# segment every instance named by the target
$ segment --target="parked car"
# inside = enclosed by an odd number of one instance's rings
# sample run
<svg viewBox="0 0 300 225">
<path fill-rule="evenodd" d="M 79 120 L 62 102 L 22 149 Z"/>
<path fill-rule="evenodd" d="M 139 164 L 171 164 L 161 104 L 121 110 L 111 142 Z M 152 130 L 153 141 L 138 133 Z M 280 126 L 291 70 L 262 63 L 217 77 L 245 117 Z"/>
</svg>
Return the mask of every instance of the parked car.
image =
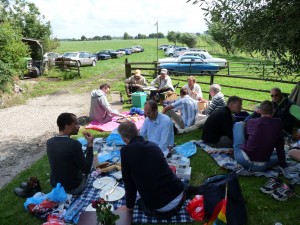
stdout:
<svg viewBox="0 0 300 225">
<path fill-rule="evenodd" d="M 189 49 L 188 47 L 177 47 L 173 48 L 169 48 L 166 52 L 165 55 L 171 57 L 173 56 L 175 51 L 185 51 Z"/>
<path fill-rule="evenodd" d="M 144 48 L 142 46 L 136 45 L 134 46 L 132 47 L 134 47 L 140 50 L 138 51 L 140 52 L 144 52 Z"/>
<path fill-rule="evenodd" d="M 126 55 L 128 55 L 132 54 L 131 50 L 128 48 L 122 48 L 115 51 L 124 51 L 125 56 Z"/>
<path fill-rule="evenodd" d="M 97 60 L 106 60 L 111 59 L 111 58 L 110 54 L 102 53 L 103 52 L 99 52 L 95 53 L 95 54 L 97 58 Z"/>
<path fill-rule="evenodd" d="M 117 58 L 122 56 L 122 53 L 118 52 L 117 52 L 114 50 L 109 49 L 107 50 L 102 50 L 98 53 L 107 54 L 111 56 L 111 58 Z"/>
<path fill-rule="evenodd" d="M 132 53 L 139 53 L 140 51 L 140 49 L 134 46 L 130 46 L 129 49 L 130 49 Z"/>
<path fill-rule="evenodd" d="M 164 50 L 164 49 L 169 47 L 171 45 L 165 44 L 161 45 L 157 48 L 160 50 Z"/>
<path fill-rule="evenodd" d="M 200 57 L 196 56 L 183 56 L 178 58 L 176 62 L 170 62 L 160 63 L 159 68 L 160 69 L 167 69 L 171 73 L 179 72 L 190 73 L 208 73 L 213 74 L 219 71 L 219 67 L 218 65 L 213 63 L 209 63 L 205 61 Z"/>
<path fill-rule="evenodd" d="M 69 61 L 69 64 L 72 65 L 79 65 L 77 66 L 88 65 L 95 66 L 97 61 L 95 57 L 93 54 L 86 52 L 68 52 L 63 54 L 62 58 L 67 59 L 76 60 L 74 61 Z"/>
<path fill-rule="evenodd" d="M 59 55 L 58 53 L 52 52 L 48 52 L 44 54 L 43 59 L 44 63 L 47 65 L 54 65 L 55 63 L 55 57 L 56 59 Z"/>
</svg>

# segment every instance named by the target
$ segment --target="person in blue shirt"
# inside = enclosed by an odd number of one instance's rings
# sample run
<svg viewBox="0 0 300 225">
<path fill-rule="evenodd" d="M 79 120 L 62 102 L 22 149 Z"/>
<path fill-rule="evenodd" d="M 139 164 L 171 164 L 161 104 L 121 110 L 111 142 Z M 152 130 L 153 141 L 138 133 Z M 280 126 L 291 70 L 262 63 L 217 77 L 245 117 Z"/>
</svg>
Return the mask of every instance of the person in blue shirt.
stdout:
<svg viewBox="0 0 300 225">
<path fill-rule="evenodd" d="M 165 156 L 169 153 L 168 146 L 173 146 L 174 144 L 174 136 L 173 123 L 169 117 L 168 116 L 158 112 L 158 106 L 156 102 L 152 100 L 150 100 L 145 103 L 144 108 L 144 114 L 146 118 L 142 127 L 140 130 L 140 135 L 152 142 L 153 142 L 158 145 L 158 146 L 162 151 Z"/>
<path fill-rule="evenodd" d="M 165 107 L 164 108 L 162 112 L 170 117 L 175 123 L 179 128 L 183 129 L 187 127 L 192 126 L 195 122 L 196 117 L 198 112 L 198 106 L 197 101 L 196 101 L 189 96 L 188 93 L 187 89 L 183 88 L 181 88 L 180 93 L 181 99 L 177 100 L 173 103 Z M 175 110 L 180 110 L 180 115 L 175 112 Z"/>
</svg>

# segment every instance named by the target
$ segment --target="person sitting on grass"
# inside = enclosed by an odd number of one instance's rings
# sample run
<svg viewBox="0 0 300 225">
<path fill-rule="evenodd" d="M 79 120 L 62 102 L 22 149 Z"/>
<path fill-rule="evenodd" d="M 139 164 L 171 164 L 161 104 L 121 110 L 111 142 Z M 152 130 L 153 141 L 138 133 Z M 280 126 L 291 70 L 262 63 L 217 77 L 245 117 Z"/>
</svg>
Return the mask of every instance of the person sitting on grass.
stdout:
<svg viewBox="0 0 300 225">
<path fill-rule="evenodd" d="M 88 143 L 86 151 L 86 155 L 85 157 L 82 150 L 82 146 L 79 141 L 70 138 L 71 135 L 77 135 L 79 130 L 79 124 L 76 115 L 69 113 L 63 113 L 58 116 L 57 120 L 57 124 L 59 129 L 59 134 L 49 139 L 46 144 L 47 148 L 47 153 L 50 166 L 51 173 L 50 178 L 50 183 L 53 188 L 56 187 L 57 183 L 61 183 L 67 193 L 77 195 L 81 193 L 86 187 L 87 177 L 90 172 L 93 160 L 93 141 L 94 137 L 88 132 L 83 132 L 84 137 L 86 138 Z"/>
<path fill-rule="evenodd" d="M 114 110 L 111 108 L 109 103 L 107 99 L 107 94 L 109 93 L 110 87 L 108 84 L 103 84 L 98 88 L 100 89 L 96 89 L 91 92 L 91 103 L 89 116 L 92 121 L 96 121 L 100 123 L 100 124 L 104 124 L 108 122 L 112 121 L 113 116 L 127 117 L 126 116 L 126 115 L 120 113 L 116 110 Z"/>
<path fill-rule="evenodd" d="M 182 98 L 169 105 L 165 107 L 164 106 L 162 113 L 163 113 L 169 116 L 180 129 L 184 129 L 184 128 L 192 126 L 195 122 L 198 110 L 198 108 L 197 101 L 191 98 L 188 94 L 188 93 L 187 89 L 183 88 L 181 88 L 180 93 L 180 97 Z M 175 112 L 174 110 L 180 110 L 180 115 Z"/>
<path fill-rule="evenodd" d="M 283 137 L 282 132 L 283 127 L 282 122 L 279 118 L 273 118 L 274 109 L 273 104 L 271 101 L 266 100 L 261 103 L 259 107 L 259 111 L 262 117 L 258 118 L 249 120 L 245 123 L 243 122 L 239 122 L 235 123 L 233 127 L 234 149 L 234 157 L 237 162 L 246 168 L 248 168 L 254 171 L 263 171 L 276 165 L 279 163 L 280 167 L 284 169 L 287 167 L 285 156 L 284 145 L 284 141 Z M 274 149 L 276 149 L 276 154 L 274 154 Z"/>
<path fill-rule="evenodd" d="M 242 100 L 240 97 L 234 96 L 228 97 L 227 105 L 213 112 L 206 120 L 203 128 L 202 139 L 205 143 L 211 147 L 218 148 L 231 148 L 233 143 L 233 136 L 232 132 L 233 124 L 233 113 L 237 113 L 241 112 Z"/>
<path fill-rule="evenodd" d="M 209 104 L 208 108 L 203 111 L 203 115 L 204 114 L 208 116 L 209 116 L 215 111 L 220 108 L 224 107 L 226 104 L 226 102 L 223 93 L 221 93 L 221 86 L 218 84 L 213 84 L 210 86 L 210 90 L 209 92 L 212 97 L 212 99 Z M 208 102 L 208 100 L 206 100 L 202 99 L 201 102 Z"/>
<path fill-rule="evenodd" d="M 172 172 L 163 155 L 160 148 L 156 144 L 146 140 L 141 136 L 139 136 L 138 131 L 135 124 L 129 120 L 120 124 L 118 131 L 126 145 L 121 150 L 122 177 L 124 182 L 125 187 L 126 205 L 120 207 L 119 209 L 124 209 L 132 212 L 135 205 L 138 204 L 147 216 L 155 217 L 161 219 L 167 219 L 177 214 L 180 210 L 185 200 L 185 196 L 184 185 L 176 175 Z M 137 193 L 139 193 L 140 198 L 137 198 Z M 154 130 L 151 132 L 156 132 L 159 130 Z"/>
<path fill-rule="evenodd" d="M 187 82 L 188 80 L 188 84 L 186 84 L 181 88 L 183 88 L 187 89 L 188 93 L 189 96 L 194 99 L 197 100 L 201 101 L 202 98 L 203 100 L 203 96 L 202 91 L 200 85 L 196 83 L 196 78 L 194 76 L 190 76 L 189 78 L 188 76 Z"/>
<path fill-rule="evenodd" d="M 125 88 L 127 96 L 130 99 L 132 93 L 136 92 L 143 91 L 143 87 L 147 86 L 146 78 L 141 75 L 141 71 L 137 69 L 136 71 L 135 69 L 135 74 L 127 79 L 125 81 Z"/>
</svg>

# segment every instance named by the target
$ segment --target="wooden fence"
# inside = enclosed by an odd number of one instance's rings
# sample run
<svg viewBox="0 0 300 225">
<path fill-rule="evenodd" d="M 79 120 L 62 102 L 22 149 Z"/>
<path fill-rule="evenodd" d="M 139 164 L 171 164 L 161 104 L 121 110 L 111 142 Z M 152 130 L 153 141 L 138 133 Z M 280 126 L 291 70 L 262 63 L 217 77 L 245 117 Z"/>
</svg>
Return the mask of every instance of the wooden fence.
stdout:
<svg viewBox="0 0 300 225">
<path fill-rule="evenodd" d="M 186 82 L 186 77 L 191 75 L 198 76 L 206 76 L 210 77 L 209 82 L 196 82 L 202 84 L 209 85 L 213 84 L 216 77 L 223 77 L 235 79 L 253 80 L 260 81 L 266 81 L 278 83 L 297 84 L 297 81 L 292 81 L 272 78 L 272 76 L 267 76 L 269 72 L 274 65 L 257 63 L 243 62 L 236 63 L 230 63 L 236 65 L 231 67 L 228 63 L 228 67 L 222 70 L 220 70 L 218 74 L 200 74 L 194 73 L 190 74 L 186 73 L 176 73 L 176 76 L 172 76 L 172 81 L 179 81 Z M 125 61 L 125 73 L 126 79 L 135 73 L 133 72 L 137 69 L 141 70 L 143 76 L 150 77 L 154 78 L 160 69 L 158 67 L 159 63 L 155 62 L 129 62 L 127 58 Z M 245 90 L 255 92 L 265 93 L 269 93 L 271 89 L 264 89 L 252 88 L 234 85 L 228 85 L 220 83 L 221 87 L 225 87 L 240 90 Z M 253 95 L 248 98 L 243 97 L 242 99 L 249 102 L 254 103 L 260 103 L 261 101 L 250 97 L 255 96 Z M 249 72 L 248 68 L 255 68 L 254 70 Z M 253 109 L 244 108 L 244 110 L 251 111 Z M 210 93 L 207 91 L 201 91 L 204 93 Z M 185 76 L 183 80 L 180 76 Z M 228 94 L 224 96 L 229 97 Z M 233 74 L 236 73 L 237 72 L 240 74 Z M 289 94 L 288 92 L 283 94 Z M 247 65 L 246 70 L 245 65 Z"/>
<path fill-rule="evenodd" d="M 57 61 L 49 61 L 47 65 L 49 67 L 53 67 L 53 66 L 58 68 L 63 71 L 67 71 L 69 72 L 74 71 L 76 72 L 78 77 L 80 77 L 80 67 L 77 62 L 78 61 L 67 58 L 62 58 L 61 60 Z"/>
</svg>

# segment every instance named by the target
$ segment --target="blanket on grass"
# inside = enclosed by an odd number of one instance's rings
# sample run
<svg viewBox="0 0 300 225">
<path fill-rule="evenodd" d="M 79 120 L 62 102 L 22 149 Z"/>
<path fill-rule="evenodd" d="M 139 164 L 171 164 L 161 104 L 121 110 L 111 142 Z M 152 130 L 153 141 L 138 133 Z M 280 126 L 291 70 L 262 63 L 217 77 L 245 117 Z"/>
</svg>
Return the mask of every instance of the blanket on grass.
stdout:
<svg viewBox="0 0 300 225">
<path fill-rule="evenodd" d="M 67 223 L 77 224 L 79 220 L 80 215 L 93 200 L 99 199 L 100 190 L 93 187 L 93 183 L 96 178 L 89 176 L 86 190 L 79 196 L 73 197 L 72 202 L 69 208 L 68 208 L 64 217 Z M 187 205 L 190 200 L 186 200 L 179 213 L 175 216 L 167 220 L 162 220 L 151 217 L 146 216 L 143 212 L 141 208 L 136 205 L 133 211 L 133 223 L 141 224 L 144 223 L 164 223 L 168 224 L 173 223 L 180 223 L 193 222 L 188 213 L 185 209 Z M 111 202 L 115 209 L 126 203 L 125 196 L 123 198 L 117 201 Z M 124 183 L 120 183 L 119 186 L 124 187 Z"/>
<path fill-rule="evenodd" d="M 235 171 L 238 175 L 245 176 L 250 176 L 254 175 L 255 176 L 276 177 L 279 175 L 279 170 L 276 168 L 267 170 L 263 172 L 254 172 L 250 170 L 246 169 L 241 165 L 237 163 L 237 162 L 233 157 L 233 149 L 231 148 L 213 148 L 207 145 L 201 140 L 199 141 L 195 141 L 193 142 L 197 145 L 210 155 L 216 162 L 219 166 L 226 169 Z"/>
<path fill-rule="evenodd" d="M 110 132 L 114 130 L 118 127 L 120 123 L 116 122 L 122 117 L 116 116 L 114 116 L 110 122 L 103 124 L 98 123 L 100 122 L 94 121 L 90 122 L 90 124 L 84 128 L 91 129 L 106 132 Z M 133 121 L 136 125 L 139 130 L 142 126 L 144 122 L 144 116 L 140 116 L 136 117 L 135 121 Z M 122 114 L 129 115 L 129 112 L 125 112 Z"/>
</svg>

